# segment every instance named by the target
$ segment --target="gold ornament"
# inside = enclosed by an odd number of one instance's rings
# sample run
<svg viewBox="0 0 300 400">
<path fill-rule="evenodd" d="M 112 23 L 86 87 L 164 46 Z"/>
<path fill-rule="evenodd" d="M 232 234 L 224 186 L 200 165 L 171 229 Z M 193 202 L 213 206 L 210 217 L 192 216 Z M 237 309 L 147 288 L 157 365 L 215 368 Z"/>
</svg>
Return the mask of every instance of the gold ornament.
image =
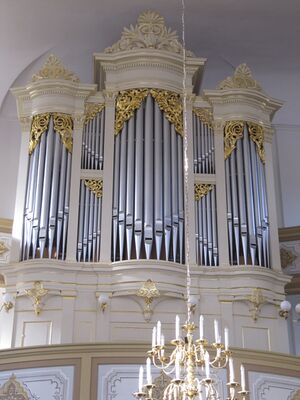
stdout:
<svg viewBox="0 0 300 400">
<path fill-rule="evenodd" d="M 71 154 L 72 151 L 73 141 L 72 137 L 73 125 L 73 121 L 71 116 L 67 114 L 59 113 L 53 113 L 53 116 L 54 130 L 60 135 L 62 142 L 66 148 Z"/>
<path fill-rule="evenodd" d="M 153 301 L 153 299 L 160 296 L 160 293 L 156 286 L 155 282 L 154 282 L 150 279 L 148 279 L 141 287 L 136 293 L 137 296 L 144 298 L 145 303 L 145 307 L 143 311 L 144 316 L 147 322 L 148 321 L 149 321 L 153 312 L 151 308 L 151 305 Z"/>
<path fill-rule="evenodd" d="M 39 114 L 34 116 L 32 122 L 30 135 L 29 150 L 29 154 L 33 154 L 32 153 L 38 144 L 43 133 L 47 131 L 49 124 L 50 117 L 50 113 L 42 113 L 44 114 Z"/>
<path fill-rule="evenodd" d="M 41 69 L 38 73 L 33 75 L 32 79 L 32 83 L 43 79 L 58 79 L 69 80 L 73 82 L 79 82 L 79 79 L 73 72 L 66 69 L 61 62 L 55 55 L 51 54 L 48 58 L 45 63 Z"/>
<path fill-rule="evenodd" d="M 221 90 L 232 89 L 253 89 L 259 91 L 263 90 L 259 84 L 252 76 L 251 70 L 249 68 L 246 64 L 241 64 L 236 68 L 233 76 L 232 77 L 228 77 L 220 83 L 217 87 L 217 89 Z"/>
<path fill-rule="evenodd" d="M 208 192 L 212 190 L 214 186 L 215 185 L 209 184 L 205 184 L 198 183 L 194 184 L 194 193 L 195 199 L 196 201 L 200 200 L 200 199 L 208 194 Z"/>
<path fill-rule="evenodd" d="M 258 319 L 259 313 L 260 315 L 262 305 L 266 303 L 267 302 L 266 298 L 262 295 L 262 293 L 261 289 L 257 288 L 256 288 L 254 289 L 253 290 L 251 296 L 248 296 L 247 299 L 253 306 L 254 307 L 249 309 L 249 310 L 252 317 L 253 321 L 257 321 Z"/>
<path fill-rule="evenodd" d="M 265 163 L 265 159 L 264 140 L 264 128 L 260 125 L 251 122 L 247 122 L 247 124 L 249 131 L 249 135 L 252 140 L 256 145 L 258 154 L 262 162 Z"/>
<path fill-rule="evenodd" d="M 292 251 L 285 248 L 281 248 L 280 251 L 281 264 L 282 268 L 286 268 L 290 265 L 292 265 L 297 258 L 297 257 Z"/>
<path fill-rule="evenodd" d="M 6 245 L 5 242 L 1 241 L 0 242 L 0 255 L 1 255 L 7 252 L 9 249 Z"/>
<path fill-rule="evenodd" d="M 41 306 L 41 299 L 47 295 L 49 291 L 50 290 L 43 288 L 43 283 L 39 281 L 35 281 L 32 289 L 26 289 L 25 291 L 26 295 L 32 299 L 34 308 L 35 314 L 38 315 L 40 314 L 42 309 Z"/>
<path fill-rule="evenodd" d="M 244 123 L 243 121 L 230 121 L 226 123 L 225 127 L 224 148 L 225 156 L 225 160 L 230 156 L 232 152 L 236 147 L 237 140 L 243 137 Z"/>
<path fill-rule="evenodd" d="M 103 193 L 103 180 L 99 179 L 91 179 L 89 180 L 85 180 L 85 186 L 89 188 L 93 194 L 94 193 L 98 198 L 102 197 Z"/>
<path fill-rule="evenodd" d="M 87 103 L 85 107 L 85 124 L 87 124 L 90 120 L 94 119 L 94 117 L 104 109 L 105 105 L 106 104 L 100 103 L 102 104 L 88 103 Z"/>
<path fill-rule="evenodd" d="M 17 379 L 15 375 L 13 373 L 8 380 L 3 385 L 0 389 L 0 400 L 29 400 L 29 397 L 25 388 Z"/>
<path fill-rule="evenodd" d="M 123 127 L 125 122 L 129 120 L 134 114 L 135 110 L 139 109 L 142 102 L 149 93 L 149 89 L 132 89 L 126 90 L 120 92 L 117 98 L 116 103 L 115 131 L 115 136 L 121 131 Z"/>
<path fill-rule="evenodd" d="M 213 120 L 213 116 L 211 110 L 207 108 L 193 108 L 193 111 L 196 116 L 205 124 L 210 128 L 212 128 Z"/>
<path fill-rule="evenodd" d="M 155 100 L 158 104 L 160 109 L 163 110 L 168 121 L 174 125 L 176 131 L 183 137 L 183 107 L 181 99 L 179 94 L 166 90 L 150 89 L 150 93 Z"/>
</svg>

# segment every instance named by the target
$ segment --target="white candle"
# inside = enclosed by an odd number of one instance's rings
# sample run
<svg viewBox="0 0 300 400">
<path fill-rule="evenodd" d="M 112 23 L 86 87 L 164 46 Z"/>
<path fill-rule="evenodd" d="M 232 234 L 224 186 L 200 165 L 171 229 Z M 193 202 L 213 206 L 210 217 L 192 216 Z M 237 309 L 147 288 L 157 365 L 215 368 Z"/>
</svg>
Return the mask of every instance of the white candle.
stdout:
<svg viewBox="0 0 300 400">
<path fill-rule="evenodd" d="M 209 366 L 210 360 L 209 354 L 206 350 L 204 357 L 205 365 L 206 378 L 210 378 L 210 364 Z"/>
<path fill-rule="evenodd" d="M 178 340 L 179 340 L 180 334 L 180 319 L 178 315 L 176 315 L 175 330 L 175 339 Z"/>
<path fill-rule="evenodd" d="M 160 344 L 163 348 L 165 344 L 165 339 L 163 334 L 161 334 L 161 339 Z M 161 356 L 164 357 L 164 349 L 162 349 L 161 352 Z"/>
<path fill-rule="evenodd" d="M 175 379 L 178 380 L 180 379 L 180 354 L 178 353 L 176 354 L 175 365 Z"/>
<path fill-rule="evenodd" d="M 231 383 L 235 382 L 235 376 L 234 371 L 233 360 L 230 356 L 229 361 L 229 382 Z"/>
<path fill-rule="evenodd" d="M 199 322 L 199 336 L 200 340 L 203 340 L 204 338 L 204 320 L 203 315 L 200 315 Z"/>
<path fill-rule="evenodd" d="M 143 390 L 143 366 L 140 366 L 139 375 L 139 392 L 142 392 Z"/>
<path fill-rule="evenodd" d="M 157 323 L 157 345 L 158 345 L 162 344 L 160 343 L 161 337 L 161 323 L 159 320 Z"/>
<path fill-rule="evenodd" d="M 218 341 L 220 338 L 219 332 L 219 328 L 218 321 L 216 320 L 214 320 L 214 327 L 215 339 L 215 343 L 218 343 Z"/>
<path fill-rule="evenodd" d="M 245 369 L 243 365 L 240 366 L 241 380 L 241 389 L 242 391 L 246 391 L 245 378 Z"/>
<path fill-rule="evenodd" d="M 152 384 L 152 380 L 151 367 L 151 360 L 148 356 L 146 363 L 146 368 L 147 380 L 147 384 L 150 385 Z"/>
<path fill-rule="evenodd" d="M 153 349 L 156 345 L 156 327 L 153 327 L 152 334 L 152 347 Z"/>
<path fill-rule="evenodd" d="M 224 336 L 225 350 L 228 350 L 229 342 L 229 332 L 228 328 L 225 328 L 224 331 Z"/>
</svg>

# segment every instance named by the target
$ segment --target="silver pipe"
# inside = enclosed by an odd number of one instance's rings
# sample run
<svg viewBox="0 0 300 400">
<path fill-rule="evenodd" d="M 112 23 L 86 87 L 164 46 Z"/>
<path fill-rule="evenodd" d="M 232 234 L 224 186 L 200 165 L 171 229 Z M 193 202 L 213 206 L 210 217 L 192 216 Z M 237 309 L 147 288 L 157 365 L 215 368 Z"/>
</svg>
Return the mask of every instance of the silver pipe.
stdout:
<svg viewBox="0 0 300 400">
<path fill-rule="evenodd" d="M 94 205 L 95 195 L 91 190 L 90 193 L 89 203 L 88 218 L 88 261 L 91 262 L 92 260 L 92 251 L 93 233 L 93 223 L 94 209 Z"/>
<path fill-rule="evenodd" d="M 196 117 L 194 113 L 193 114 L 192 120 L 193 124 L 193 150 L 194 164 L 194 173 L 196 173 L 198 172 L 198 168 L 197 161 L 198 163 L 197 150 L 197 130 Z"/>
<path fill-rule="evenodd" d="M 211 129 L 211 133 L 212 145 L 212 173 L 215 173 L 215 152 L 214 137 L 214 133 L 213 129 Z"/>
<path fill-rule="evenodd" d="M 207 229 L 208 249 L 208 257 L 209 265 L 212 266 L 213 258 L 213 248 L 212 229 L 212 218 L 211 199 L 211 191 L 209 191 L 206 196 L 207 210 Z"/>
<path fill-rule="evenodd" d="M 93 225 L 92 232 L 92 252 L 91 261 L 95 262 L 99 261 L 97 259 L 97 232 L 98 224 L 97 226 L 98 220 L 98 212 L 100 212 L 98 205 L 99 203 L 99 199 L 95 194 L 93 204 L 93 210 L 92 227 Z"/>
<path fill-rule="evenodd" d="M 196 256 L 197 264 L 200 265 L 200 261 L 199 246 L 199 223 L 198 206 L 198 201 L 195 200 L 194 202 L 195 210 L 195 238 L 196 252 Z"/>
<path fill-rule="evenodd" d="M 203 245 L 204 261 L 204 265 L 207 266 L 208 264 L 208 249 L 207 230 L 207 211 L 206 196 L 205 196 L 201 198 L 202 217 L 203 225 Z"/>
<path fill-rule="evenodd" d="M 66 180 L 67 158 L 67 152 L 68 152 L 65 146 L 61 145 L 62 156 L 61 157 L 61 166 L 60 173 L 59 192 L 58 207 L 57 216 L 57 224 L 56 247 L 56 257 L 59 258 L 60 250 L 62 246 L 61 240 L 63 224 L 64 206 L 64 202 L 66 186 L 65 187 Z"/>
<path fill-rule="evenodd" d="M 227 219 L 228 231 L 229 249 L 230 263 L 232 266 L 234 262 L 233 247 L 233 223 L 232 206 L 231 195 L 232 189 L 231 189 L 230 168 L 230 161 L 228 157 L 225 161 L 225 165 L 226 185 L 226 191 L 227 213 Z"/>
<path fill-rule="evenodd" d="M 114 165 L 114 169 L 113 192 L 113 208 L 112 212 L 113 222 L 113 261 L 116 261 L 117 253 L 118 230 L 118 210 L 119 188 L 119 183 L 120 185 L 119 178 L 120 170 L 119 166 L 120 160 L 120 140 L 121 134 L 119 134 L 115 138 Z"/>
<path fill-rule="evenodd" d="M 36 171 L 37 157 L 38 151 L 37 147 L 31 156 L 30 156 L 29 160 L 29 164 L 28 179 L 26 193 L 26 203 L 24 215 L 24 233 L 22 247 L 23 248 L 22 255 L 22 259 L 24 260 L 29 258 L 31 239 L 32 222 L 33 212 L 32 206 L 33 192 L 36 180 Z"/>
<path fill-rule="evenodd" d="M 239 216 L 237 198 L 236 176 L 236 169 L 235 165 L 236 161 L 236 150 L 234 150 L 231 154 L 230 158 L 231 176 L 231 191 L 233 210 L 232 208 L 233 214 L 233 220 L 234 236 L 234 240 L 236 252 L 237 261 L 237 265 L 239 265 L 240 245 L 240 239 Z"/>
<path fill-rule="evenodd" d="M 148 95 L 146 100 L 145 119 L 145 148 L 144 163 L 145 167 L 144 184 L 144 217 L 145 215 L 144 224 L 144 241 L 146 254 L 146 258 L 150 260 L 152 248 L 153 234 L 153 101 L 152 97 Z"/>
<path fill-rule="evenodd" d="M 208 171 L 206 171 L 210 174 L 212 173 L 211 168 L 212 163 L 211 150 L 211 131 L 209 127 L 210 126 L 207 126 L 207 130 L 208 144 Z"/>
<path fill-rule="evenodd" d="M 154 204 L 155 226 L 155 236 L 156 252 L 157 260 L 161 260 L 161 252 L 163 233 L 163 196 L 162 167 L 163 169 L 162 162 L 162 113 L 159 108 L 158 104 L 155 101 L 154 106 L 154 139 L 155 143 L 154 148 L 154 189 L 155 199 Z"/>
<path fill-rule="evenodd" d="M 172 234 L 173 244 L 173 259 L 175 263 L 176 261 L 177 255 L 178 233 L 179 218 L 178 201 L 178 171 L 177 166 L 178 168 L 177 151 L 177 134 L 175 130 L 174 125 L 171 125 L 171 154 L 172 176 L 172 230 L 173 236 Z"/>
<path fill-rule="evenodd" d="M 134 196 L 134 138 L 135 134 L 134 130 L 135 126 L 135 121 L 133 117 L 128 121 L 127 142 L 127 173 L 126 196 L 126 232 L 127 254 L 127 259 L 131 260 L 132 247 L 133 225 L 133 218 Z"/>
<path fill-rule="evenodd" d="M 215 186 L 214 186 L 211 192 L 212 194 L 212 223 L 213 243 L 213 253 L 214 265 L 217 266 L 218 264 L 218 251 L 217 232 L 217 226 L 216 207 L 216 195 Z"/>
<path fill-rule="evenodd" d="M 84 189 L 85 193 L 84 208 L 84 216 L 83 235 L 83 261 L 85 262 L 87 261 L 88 241 L 88 227 L 89 219 L 88 221 L 89 211 L 89 202 L 90 192 L 88 188 L 88 187 L 85 186 Z"/>
<path fill-rule="evenodd" d="M 126 165 L 127 151 L 126 147 L 127 143 L 126 144 L 127 138 L 127 131 L 128 123 L 126 122 L 122 130 L 121 134 L 120 157 L 120 167 L 119 190 L 119 204 L 118 217 L 119 239 L 119 246 L 120 260 L 123 260 L 124 247 L 125 237 L 125 229 L 126 195 Z"/>
<path fill-rule="evenodd" d="M 99 160 L 100 160 L 99 165 L 99 169 L 102 170 L 103 168 L 104 156 L 103 152 L 104 146 L 104 135 L 105 113 L 105 108 L 104 108 L 101 113 L 99 118 L 101 118 L 100 123 L 100 135 Z"/>
<path fill-rule="evenodd" d="M 170 137 L 170 124 L 164 116 L 163 119 L 163 139 L 164 144 L 163 151 L 163 164 L 164 186 L 163 190 L 164 192 L 164 225 L 165 247 L 165 252 L 166 260 L 169 261 L 170 253 L 171 229 L 172 229 L 171 206 L 171 156 L 170 149 L 171 151 Z"/>
<path fill-rule="evenodd" d="M 197 141 L 197 148 L 198 166 L 198 173 L 202 173 L 202 148 L 203 150 L 202 143 L 202 136 L 201 123 L 199 119 L 200 118 L 196 118 L 196 123 Z"/>
<path fill-rule="evenodd" d="M 67 236 L 68 221 L 69 213 L 69 205 L 70 189 L 71 169 L 72 156 L 70 152 L 67 151 L 67 161 L 66 182 L 65 190 L 64 207 L 64 212 L 63 231 L 62 250 L 62 254 L 61 259 L 64 259 L 65 257 L 66 244 Z"/>
<path fill-rule="evenodd" d="M 85 146 L 84 153 L 85 165 L 85 169 L 88 169 L 88 141 L 90 125 L 90 121 L 88 121 L 88 122 L 85 126 Z"/>
<path fill-rule="evenodd" d="M 179 251 L 180 263 L 183 263 L 184 257 L 184 193 L 183 170 L 183 140 L 181 136 L 177 134 L 177 153 L 178 165 L 177 163 L 178 171 L 178 198 L 179 220 Z"/>
<path fill-rule="evenodd" d="M 82 255 L 83 247 L 83 238 L 84 220 L 84 216 L 85 206 L 84 202 L 85 198 L 85 187 L 84 180 L 80 180 L 80 196 L 79 213 L 79 217 L 78 236 L 77 257 L 77 261 L 80 262 L 82 258 L 83 254 Z M 59 254 L 57 251 L 57 258 Z"/>
<path fill-rule="evenodd" d="M 86 135 L 86 124 L 84 124 L 82 137 L 82 141 L 81 156 L 81 169 L 85 169 L 85 151 Z"/>
<path fill-rule="evenodd" d="M 91 169 L 91 145 L 92 127 L 92 121 L 91 119 L 88 123 L 88 138 L 87 145 L 88 143 L 87 156 L 87 168 L 90 169 Z"/>
<path fill-rule="evenodd" d="M 136 117 L 136 132 L 135 130 L 136 138 L 135 163 L 135 188 L 134 192 L 135 196 L 134 205 L 134 225 L 135 245 L 136 257 L 139 261 L 140 256 L 142 241 L 143 210 L 143 176 L 144 172 L 143 163 L 144 156 L 143 139 L 144 126 L 143 109 L 143 105 L 137 110 Z"/>
<path fill-rule="evenodd" d="M 97 242 L 96 240 L 97 246 L 97 261 L 101 260 L 100 259 L 100 252 L 101 234 L 101 226 L 102 208 L 102 198 L 101 196 L 98 200 L 98 208 L 97 225 Z"/>
<path fill-rule="evenodd" d="M 205 124 L 203 124 L 204 130 L 204 135 L 205 153 L 205 173 L 208 173 L 209 164 L 208 153 L 209 149 L 208 144 L 208 126 Z"/>
<path fill-rule="evenodd" d="M 95 161 L 96 145 L 96 141 L 98 133 L 97 134 L 96 127 L 96 117 L 94 117 L 92 121 L 92 138 L 91 155 L 91 168 L 93 169 L 97 169 L 97 166 Z"/>
<path fill-rule="evenodd" d="M 99 148 L 100 145 L 99 145 L 101 133 L 100 117 L 100 113 L 97 113 L 95 117 L 95 169 L 98 170 L 100 169 L 99 165 L 100 161 L 99 159 L 100 155 Z"/>
<path fill-rule="evenodd" d="M 203 222 L 202 207 L 202 203 L 201 199 L 197 201 L 198 215 L 199 234 L 199 252 L 200 258 L 199 256 L 200 265 L 203 265 L 203 250 L 204 252 L 203 245 Z"/>
</svg>

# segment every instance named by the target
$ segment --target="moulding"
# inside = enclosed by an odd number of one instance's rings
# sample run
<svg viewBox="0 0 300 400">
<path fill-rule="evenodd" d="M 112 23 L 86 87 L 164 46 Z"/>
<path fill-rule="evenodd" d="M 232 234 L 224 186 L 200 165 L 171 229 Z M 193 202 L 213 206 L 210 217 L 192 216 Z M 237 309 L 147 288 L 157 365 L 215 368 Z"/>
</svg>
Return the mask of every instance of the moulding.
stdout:
<svg viewBox="0 0 300 400">
<path fill-rule="evenodd" d="M 7 233 L 11 234 L 12 232 L 13 220 L 4 218 L 0 218 L 0 233 Z"/>
<path fill-rule="evenodd" d="M 294 227 L 279 228 L 278 232 L 279 234 L 279 241 L 282 242 L 286 242 L 300 240 L 300 226 L 292 226 Z"/>
</svg>

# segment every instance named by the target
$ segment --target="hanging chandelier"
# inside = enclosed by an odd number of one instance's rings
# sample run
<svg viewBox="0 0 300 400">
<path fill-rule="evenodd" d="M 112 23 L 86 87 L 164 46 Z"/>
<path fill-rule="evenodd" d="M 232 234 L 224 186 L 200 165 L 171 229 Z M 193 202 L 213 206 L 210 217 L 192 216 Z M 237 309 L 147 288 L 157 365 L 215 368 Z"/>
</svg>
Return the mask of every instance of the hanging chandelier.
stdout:
<svg viewBox="0 0 300 400">
<path fill-rule="evenodd" d="M 218 321 L 214 320 L 214 327 L 215 341 L 211 345 L 204 336 L 204 317 L 200 316 L 199 321 L 198 338 L 194 339 L 196 327 L 195 323 L 191 321 L 191 301 L 190 290 L 191 284 L 189 246 L 189 215 L 188 202 L 189 198 L 188 187 L 189 187 L 187 125 L 187 117 L 186 64 L 185 29 L 185 0 L 181 0 L 182 8 L 182 44 L 183 66 L 183 119 L 184 141 L 184 184 L 186 248 L 186 266 L 187 320 L 181 328 L 179 315 L 176 316 L 175 327 L 175 338 L 170 343 L 173 348 L 170 355 L 166 355 L 165 339 L 161 327 L 162 322 L 158 321 L 152 332 L 152 348 L 147 352 L 146 369 L 146 380 L 144 380 L 144 367 L 140 366 L 138 391 L 133 394 L 137 400 L 224 400 L 218 391 L 217 382 L 214 378 L 214 372 L 228 367 L 229 371 L 228 392 L 227 400 L 247 400 L 250 392 L 246 390 L 245 379 L 245 370 L 242 364 L 240 368 L 241 383 L 237 382 L 235 378 L 234 364 L 231 351 L 229 347 L 229 333 L 227 328 L 224 329 L 224 345 L 221 341 Z M 154 385 L 151 371 L 152 365 L 160 371 L 171 377 L 171 381 L 164 390 L 162 399 L 155 399 L 153 393 Z"/>
</svg>

